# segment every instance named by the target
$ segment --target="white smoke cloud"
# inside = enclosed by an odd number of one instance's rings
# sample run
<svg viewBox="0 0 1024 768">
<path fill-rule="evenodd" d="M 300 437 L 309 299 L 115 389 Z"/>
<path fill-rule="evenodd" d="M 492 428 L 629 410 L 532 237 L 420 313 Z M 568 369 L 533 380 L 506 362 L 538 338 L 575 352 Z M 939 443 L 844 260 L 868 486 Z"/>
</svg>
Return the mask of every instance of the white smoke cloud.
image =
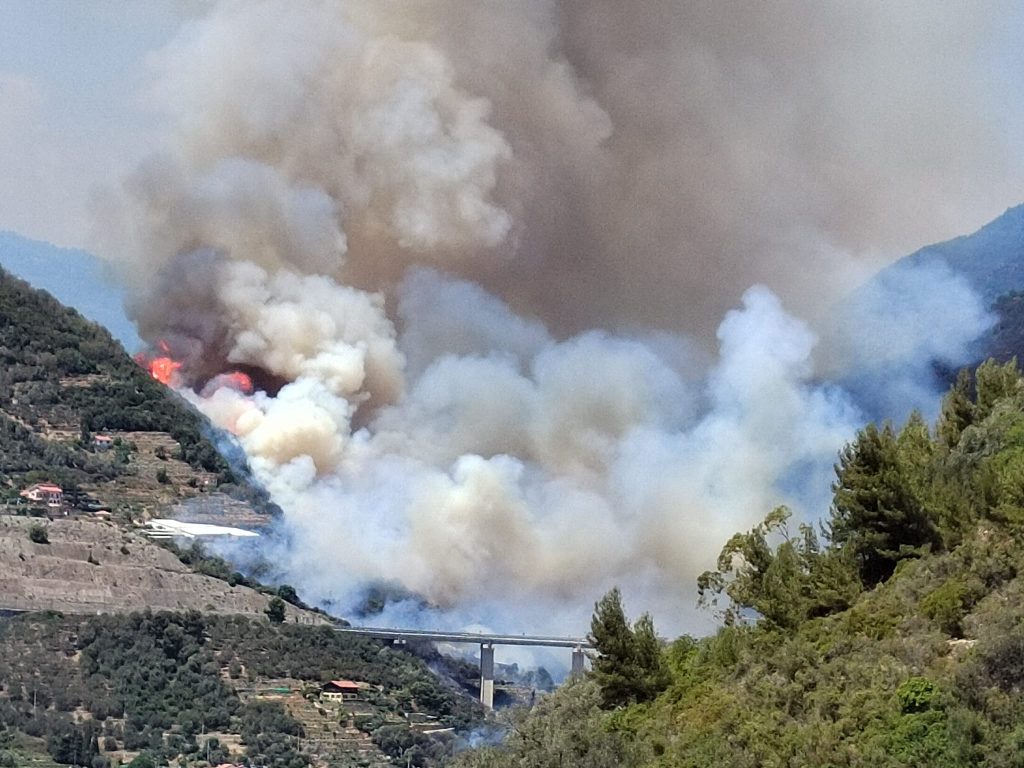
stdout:
<svg viewBox="0 0 1024 768">
<path fill-rule="evenodd" d="M 167 340 L 200 409 L 237 436 L 257 476 L 286 512 L 272 558 L 307 599 L 348 610 L 368 582 L 395 582 L 435 603 L 447 622 L 581 632 L 593 600 L 615 583 L 674 631 L 695 619 L 694 581 L 733 531 L 750 527 L 783 501 L 808 518 L 826 509 L 831 462 L 862 419 L 848 396 L 817 378 L 814 331 L 781 305 L 807 309 L 841 293 L 868 253 L 903 243 L 906 221 L 922 221 L 921 194 L 945 213 L 932 168 L 970 145 L 954 176 L 972 177 L 1006 149 L 970 93 L 947 86 L 973 77 L 975 60 L 946 55 L 950 39 L 979 45 L 992 22 L 971 8 L 914 16 L 909 6 L 782 3 L 735 10 L 663 0 L 642 0 L 642 8 L 603 0 L 415 0 L 400 6 L 375 0 L 224 0 L 153 57 L 155 103 L 176 117 L 174 140 L 102 201 L 106 246 L 136 286 L 135 312 L 143 338 Z M 948 276 L 915 275 L 908 316 L 919 324 L 881 356 L 893 368 L 934 355 L 953 363 L 982 322 L 973 295 L 956 288 L 940 308 L 925 300 Z M 829 332 L 824 358 L 851 364 L 873 354 L 856 339 L 865 330 L 879 337 L 884 326 Z M 216 385 L 235 366 L 254 375 L 255 395 Z M 940 309 L 955 327 L 939 345 L 921 343 Z"/>
<path fill-rule="evenodd" d="M 483 355 L 443 356 L 414 380 L 402 401 L 382 409 L 368 427 L 351 436 L 341 461 L 325 467 L 310 456 L 305 472 L 282 483 L 275 458 L 236 422 L 234 427 L 261 477 L 286 509 L 287 543 L 273 553 L 285 580 L 302 586 L 308 598 L 338 605 L 355 605 L 359 584 L 396 581 L 448 612 L 434 621 L 497 620 L 499 608 L 550 632 L 583 626 L 593 598 L 616 582 L 661 610 L 670 627 L 696 621 L 692 584 L 734 530 L 755 524 L 773 505 L 787 500 L 809 513 L 828 489 L 815 498 L 792 497 L 779 483 L 794 466 L 824 474 L 860 417 L 841 393 L 811 384 L 814 333 L 786 313 L 768 289 L 754 288 L 721 326 L 721 359 L 709 373 L 711 408 L 697 412 L 697 393 L 650 348 L 634 340 L 590 333 L 562 342 L 549 341 L 525 361 L 498 347 Z M 310 436 L 322 434 L 292 417 L 287 422 Z M 287 441 L 293 432 L 275 428 L 269 432 Z M 446 292 L 471 291 L 468 286 L 450 286 Z M 199 403 L 217 421 L 219 411 Z"/>
<path fill-rule="evenodd" d="M 825 332 L 824 369 L 839 377 L 873 418 L 900 421 L 914 408 L 921 409 L 930 419 L 938 415 L 939 401 L 935 394 L 937 378 L 934 366 L 938 364 L 950 370 L 978 356 L 971 344 L 993 325 L 995 318 L 964 276 L 955 273 L 942 262 L 924 264 L 900 263 L 884 271 L 832 311 Z"/>
</svg>

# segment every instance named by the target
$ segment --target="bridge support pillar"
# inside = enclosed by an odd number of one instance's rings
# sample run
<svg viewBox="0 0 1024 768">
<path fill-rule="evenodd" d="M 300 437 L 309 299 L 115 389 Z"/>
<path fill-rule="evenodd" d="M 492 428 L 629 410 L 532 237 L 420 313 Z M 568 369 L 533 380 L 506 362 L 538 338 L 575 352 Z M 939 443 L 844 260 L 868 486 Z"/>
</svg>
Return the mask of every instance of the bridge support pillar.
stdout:
<svg viewBox="0 0 1024 768">
<path fill-rule="evenodd" d="M 577 646 L 572 650 L 570 678 L 577 678 L 583 675 L 585 655 L 581 646 Z"/>
<path fill-rule="evenodd" d="M 483 705 L 488 708 L 493 708 L 494 688 L 494 648 L 492 644 L 488 643 L 482 643 L 480 647 L 480 700 Z"/>
</svg>

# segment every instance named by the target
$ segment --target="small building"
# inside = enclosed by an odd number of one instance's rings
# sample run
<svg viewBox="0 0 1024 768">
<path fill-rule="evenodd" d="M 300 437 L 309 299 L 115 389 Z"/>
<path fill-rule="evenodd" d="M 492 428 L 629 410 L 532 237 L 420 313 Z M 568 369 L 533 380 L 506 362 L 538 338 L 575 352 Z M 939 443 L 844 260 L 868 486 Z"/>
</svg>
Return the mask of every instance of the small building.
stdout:
<svg viewBox="0 0 1024 768">
<path fill-rule="evenodd" d="M 60 487 L 52 483 L 44 483 L 35 484 L 26 489 L 22 490 L 19 495 L 33 502 L 41 503 L 45 503 L 48 507 L 57 508 L 61 507 L 63 503 L 63 492 Z"/>
<path fill-rule="evenodd" d="M 347 701 L 360 699 L 363 687 L 360 683 L 347 680 L 332 680 L 322 686 L 320 696 L 321 700 L 330 701 Z"/>
<path fill-rule="evenodd" d="M 105 435 L 98 434 L 94 435 L 92 443 L 94 448 L 99 451 L 104 451 L 113 447 L 114 441 L 112 437 Z"/>
<path fill-rule="evenodd" d="M 146 522 L 145 527 L 139 532 L 148 537 L 154 539 L 169 539 L 179 537 L 188 538 L 211 537 L 259 537 L 258 533 L 239 528 L 197 523 L 191 523 L 161 518 L 156 518 Z"/>
</svg>

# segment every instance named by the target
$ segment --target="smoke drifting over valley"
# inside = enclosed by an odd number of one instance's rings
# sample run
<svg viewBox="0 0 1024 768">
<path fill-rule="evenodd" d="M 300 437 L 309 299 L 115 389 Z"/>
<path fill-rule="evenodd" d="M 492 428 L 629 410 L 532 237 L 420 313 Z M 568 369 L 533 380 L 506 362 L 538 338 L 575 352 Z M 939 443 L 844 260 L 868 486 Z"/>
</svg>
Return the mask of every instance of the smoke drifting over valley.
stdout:
<svg viewBox="0 0 1024 768">
<path fill-rule="evenodd" d="M 998 22 L 972 5 L 809 3 L 750 4 L 518 0 L 219 2 L 152 58 L 154 103 L 175 117 L 175 135 L 97 207 L 104 253 L 119 264 L 134 293 L 132 310 L 144 340 L 164 343 L 179 362 L 174 383 L 243 445 L 256 475 L 286 512 L 272 556 L 306 599 L 350 608 L 370 581 L 395 581 L 439 607 L 429 623 L 479 623 L 540 631 L 580 631 L 594 599 L 614 584 L 676 630 L 693 618 L 694 581 L 732 532 L 751 526 L 779 502 L 812 516 L 827 509 L 831 463 L 865 416 L 856 388 L 828 385 L 871 362 L 894 392 L 888 413 L 925 401 L 929 356 L 955 364 L 989 321 L 980 301 L 953 274 L 924 270 L 868 302 L 906 333 L 881 356 L 867 344 L 881 334 L 831 306 L 887 255 L 921 244 L 990 170 L 1015 163 L 986 112 L 997 94 L 980 89 L 981 45 Z M 235 369 L 253 378 L 253 394 L 216 378 Z M 951 325 L 937 348 L 930 318 L 937 308 Z M 990 183 L 987 193 L 1014 203 L 1012 191 Z"/>
</svg>

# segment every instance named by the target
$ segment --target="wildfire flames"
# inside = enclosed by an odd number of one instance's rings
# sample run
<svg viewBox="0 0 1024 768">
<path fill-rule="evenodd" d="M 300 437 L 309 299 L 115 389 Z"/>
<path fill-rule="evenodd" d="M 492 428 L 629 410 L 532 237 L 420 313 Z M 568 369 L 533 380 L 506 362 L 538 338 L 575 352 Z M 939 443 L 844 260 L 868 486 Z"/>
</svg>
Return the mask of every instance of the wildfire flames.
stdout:
<svg viewBox="0 0 1024 768">
<path fill-rule="evenodd" d="M 135 357 L 139 365 L 146 369 L 153 378 L 165 385 L 172 386 L 182 363 L 167 356 L 150 357 L 144 353 L 141 353 Z"/>
<path fill-rule="evenodd" d="M 229 387 L 245 394 L 251 394 L 254 390 L 253 381 L 249 375 L 241 371 L 234 371 L 222 374 L 215 377 L 203 387 L 203 394 L 206 395 L 223 387 Z"/>
<path fill-rule="evenodd" d="M 135 360 L 139 365 L 147 370 L 151 377 L 167 386 L 177 386 L 181 384 L 181 370 L 184 364 L 170 355 L 170 349 L 167 343 L 161 340 L 157 344 L 158 349 L 163 354 L 153 355 L 143 352 L 136 355 Z M 254 391 L 253 379 L 243 371 L 231 371 L 216 376 L 207 382 L 202 391 L 205 397 L 224 386 L 249 395 Z"/>
</svg>

